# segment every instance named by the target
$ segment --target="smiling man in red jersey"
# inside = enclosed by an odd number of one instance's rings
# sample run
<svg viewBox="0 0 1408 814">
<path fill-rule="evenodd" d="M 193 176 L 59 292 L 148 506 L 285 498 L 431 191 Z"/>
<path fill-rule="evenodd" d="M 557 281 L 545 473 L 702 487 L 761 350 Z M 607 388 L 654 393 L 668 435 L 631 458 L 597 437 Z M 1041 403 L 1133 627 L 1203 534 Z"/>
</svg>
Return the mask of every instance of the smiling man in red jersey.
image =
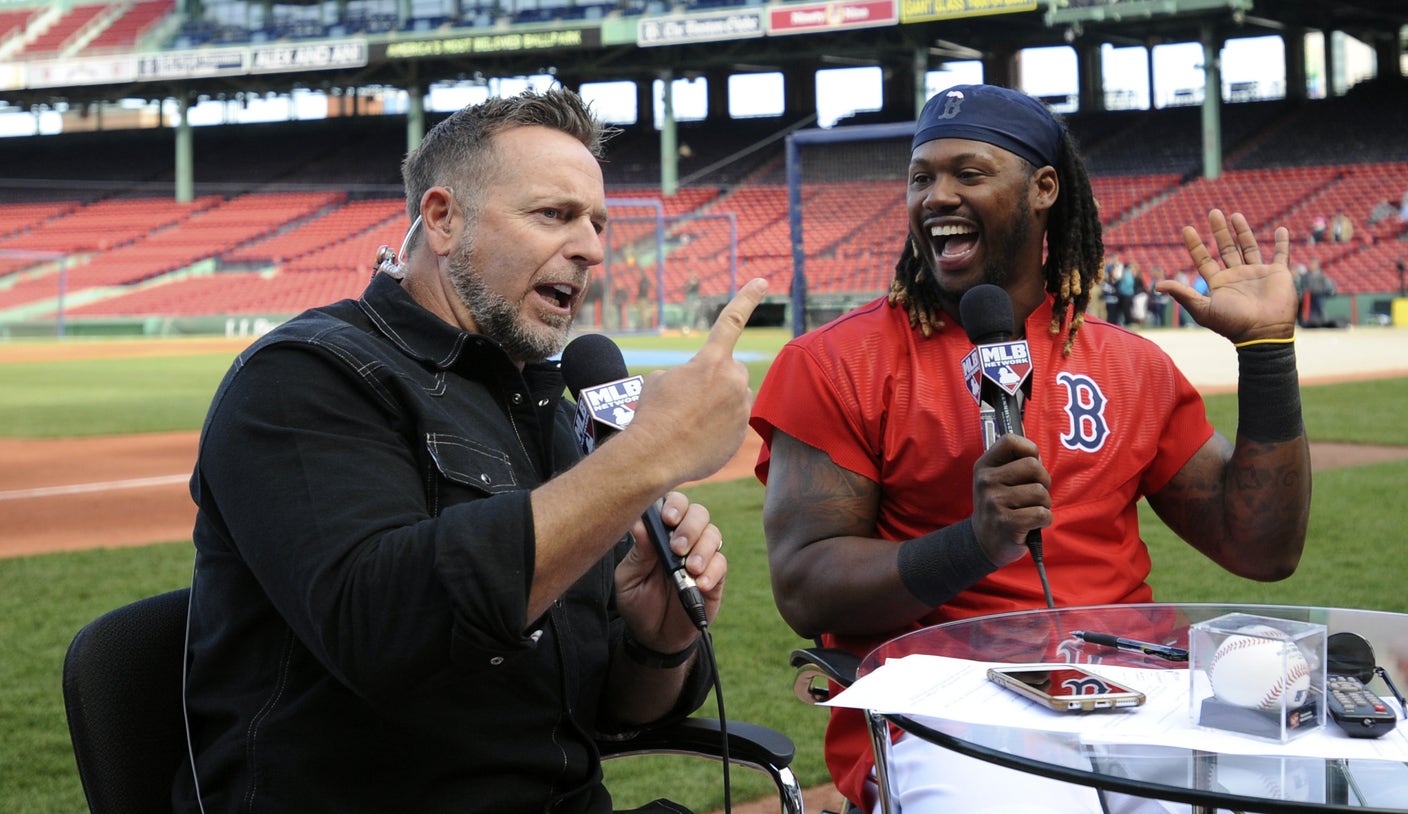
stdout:
<svg viewBox="0 0 1408 814">
<path fill-rule="evenodd" d="M 1158 284 L 1199 322 L 1235 343 L 1240 361 L 1240 417 L 1235 445 L 1213 430 L 1195 389 L 1156 345 L 1137 334 L 1085 315 L 1105 261 L 1096 201 L 1071 134 L 1037 99 L 989 84 L 950 87 L 927 101 L 917 123 L 907 177 L 909 232 L 890 293 L 790 342 L 772 364 L 754 406 L 752 424 L 765 441 L 756 472 L 767 485 L 764 516 L 773 591 L 782 615 L 798 633 L 861 655 L 896 635 L 957 618 L 1046 606 L 1042 582 L 1024 541 L 1039 529 L 1056 606 L 1149 602 L 1150 555 L 1138 532 L 1137 502 L 1144 498 L 1174 531 L 1220 566 L 1247 579 L 1280 580 L 1295 571 L 1303 548 L 1310 495 L 1309 458 L 1300 409 L 1293 340 L 1296 295 L 1287 263 L 1289 235 L 1277 228 L 1269 263 L 1241 214 L 1208 213 L 1216 258 L 1191 226 L 1182 233 L 1193 264 L 1210 287 L 1206 295 L 1167 279 Z M 1029 776 L 949 752 L 904 734 L 895 744 L 892 778 L 906 814 L 948 811 L 1099 811 L 1094 790 Z M 1014 336 L 1030 347 L 1032 387 L 1023 409 L 1024 435 L 1010 433 L 985 443 L 979 407 L 965 384 L 963 358 L 973 349 L 957 308 L 964 293 L 983 283 L 1000 286 L 1012 301 Z M 869 743 L 860 713 L 837 709 L 826 736 L 827 762 L 840 791 L 866 811 L 877 804 Z"/>
</svg>

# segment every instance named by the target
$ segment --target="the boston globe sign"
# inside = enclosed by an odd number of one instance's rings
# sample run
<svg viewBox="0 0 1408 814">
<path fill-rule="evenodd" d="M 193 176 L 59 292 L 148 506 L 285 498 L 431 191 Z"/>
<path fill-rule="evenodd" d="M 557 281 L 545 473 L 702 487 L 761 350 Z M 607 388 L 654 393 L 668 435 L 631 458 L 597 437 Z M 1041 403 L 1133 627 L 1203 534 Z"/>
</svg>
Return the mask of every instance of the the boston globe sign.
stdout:
<svg viewBox="0 0 1408 814">
<path fill-rule="evenodd" d="M 781 7 L 708 12 L 642 18 L 637 23 L 636 45 L 647 47 L 742 39 L 852 28 L 878 27 L 897 23 L 899 18 L 895 0 L 837 0 L 833 2 L 785 5 Z"/>
<path fill-rule="evenodd" d="M 1037 0 L 832 0 L 828 2 L 778 4 L 765 8 L 736 9 L 641 18 L 636 25 L 636 46 L 647 47 L 729 40 L 887 26 L 905 22 L 918 22 L 1034 10 Z"/>
</svg>

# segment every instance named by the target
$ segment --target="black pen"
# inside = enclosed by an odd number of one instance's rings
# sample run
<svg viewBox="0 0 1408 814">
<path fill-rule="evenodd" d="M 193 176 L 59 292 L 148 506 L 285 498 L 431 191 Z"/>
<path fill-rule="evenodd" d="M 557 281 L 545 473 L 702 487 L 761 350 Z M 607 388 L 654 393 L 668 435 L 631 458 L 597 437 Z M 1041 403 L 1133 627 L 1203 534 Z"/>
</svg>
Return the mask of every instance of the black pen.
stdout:
<svg viewBox="0 0 1408 814">
<path fill-rule="evenodd" d="M 1072 636 L 1090 643 L 1139 652 L 1172 661 L 1188 661 L 1189 652 L 1185 649 L 1119 637 L 1112 634 L 1077 630 L 1070 632 Z"/>
</svg>

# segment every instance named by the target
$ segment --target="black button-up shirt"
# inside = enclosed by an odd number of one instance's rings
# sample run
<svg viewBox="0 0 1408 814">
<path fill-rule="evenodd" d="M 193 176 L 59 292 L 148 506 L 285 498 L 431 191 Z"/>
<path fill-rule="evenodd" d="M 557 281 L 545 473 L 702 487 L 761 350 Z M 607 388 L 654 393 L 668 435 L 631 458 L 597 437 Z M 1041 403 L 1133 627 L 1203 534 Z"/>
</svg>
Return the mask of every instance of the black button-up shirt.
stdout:
<svg viewBox="0 0 1408 814">
<path fill-rule="evenodd" d="M 360 301 L 346 301 L 305 313 L 261 339 L 239 357 L 214 396 L 190 488 L 198 506 L 186 697 L 204 812 L 609 811 L 592 736 L 618 728 L 603 717 L 604 679 L 621 624 L 613 610 L 613 557 L 595 565 L 538 620 L 524 618 L 534 564 L 534 532 L 528 491 L 577 460 L 558 363 L 529 365 L 521 372 L 494 341 L 450 326 L 419 307 L 392 277 L 377 275 Z M 176 811 L 198 811 L 188 766 L 175 784 Z M 708 688 L 698 669 L 676 712 L 692 711 Z"/>
</svg>

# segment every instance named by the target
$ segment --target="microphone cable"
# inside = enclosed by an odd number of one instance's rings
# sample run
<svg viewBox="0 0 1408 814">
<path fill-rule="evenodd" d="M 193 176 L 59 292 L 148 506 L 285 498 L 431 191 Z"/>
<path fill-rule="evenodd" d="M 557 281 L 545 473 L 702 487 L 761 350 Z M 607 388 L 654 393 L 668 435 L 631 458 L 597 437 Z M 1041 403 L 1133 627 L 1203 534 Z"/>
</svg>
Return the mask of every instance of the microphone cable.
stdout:
<svg viewBox="0 0 1408 814">
<path fill-rule="evenodd" d="M 731 766 L 727 719 L 720 673 L 708 619 L 704 614 L 702 600 L 696 588 L 692 597 L 687 598 L 684 592 L 676 593 L 700 633 L 708 669 L 712 675 L 712 682 L 718 714 L 725 814 L 731 814 Z M 697 607 L 691 600 L 698 596 Z M 661 566 L 665 567 L 663 560 Z"/>
<path fill-rule="evenodd" d="M 1041 583 L 1047 608 L 1054 610 L 1055 606 L 1044 561 L 1042 535 L 1040 529 L 1032 529 L 1028 533 L 1025 541 L 1031 555 Z"/>
<path fill-rule="evenodd" d="M 707 657 L 708 667 L 713 673 L 713 685 L 720 727 L 720 748 L 723 776 L 724 808 L 725 814 L 731 814 L 731 769 L 727 720 L 720 675 L 711 633 L 706 623 L 699 627 L 703 641 L 703 649 Z"/>
</svg>

